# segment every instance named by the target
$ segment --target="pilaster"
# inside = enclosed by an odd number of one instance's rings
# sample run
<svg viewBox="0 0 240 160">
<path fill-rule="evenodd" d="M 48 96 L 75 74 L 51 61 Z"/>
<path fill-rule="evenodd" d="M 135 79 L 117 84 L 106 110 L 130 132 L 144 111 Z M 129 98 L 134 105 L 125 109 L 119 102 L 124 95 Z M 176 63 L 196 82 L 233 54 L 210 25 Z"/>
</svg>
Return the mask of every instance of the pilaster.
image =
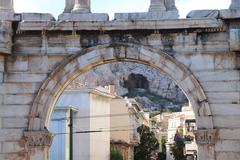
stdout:
<svg viewBox="0 0 240 160">
<path fill-rule="evenodd" d="M 13 35 L 12 26 L 12 22 L 6 21 L 0 21 L 0 55 L 3 54 L 11 54 L 12 50 L 12 33 Z M 0 13 L 0 19 L 2 15 Z"/>
<path fill-rule="evenodd" d="M 49 158 L 49 150 L 53 139 L 53 135 L 50 132 L 46 131 L 39 131 L 37 132 L 25 132 L 24 135 L 24 139 L 26 143 L 26 145 L 29 151 L 28 156 L 29 159 L 34 160 L 48 160 Z"/>
<path fill-rule="evenodd" d="M 211 160 L 215 160 L 215 144 L 217 140 L 216 137 L 216 130 L 214 129 L 207 129 L 203 130 L 198 130 L 194 132 L 197 145 L 198 145 L 198 159 L 204 160 L 203 159 Z M 209 154 L 206 154 L 207 153 Z"/>
</svg>

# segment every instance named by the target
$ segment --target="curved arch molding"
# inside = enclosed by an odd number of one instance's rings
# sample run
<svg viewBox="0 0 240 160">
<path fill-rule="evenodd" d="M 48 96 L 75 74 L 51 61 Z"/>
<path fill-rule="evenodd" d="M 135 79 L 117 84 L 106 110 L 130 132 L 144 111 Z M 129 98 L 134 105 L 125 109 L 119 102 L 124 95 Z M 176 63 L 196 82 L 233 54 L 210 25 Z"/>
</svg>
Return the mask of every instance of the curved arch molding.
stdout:
<svg viewBox="0 0 240 160">
<path fill-rule="evenodd" d="M 55 104 L 61 94 L 69 83 L 83 73 L 97 66 L 108 63 L 124 61 L 129 62 L 142 63 L 160 70 L 169 76 L 184 92 L 193 108 L 196 118 L 198 129 L 213 129 L 213 123 L 211 111 L 205 94 L 201 86 L 198 81 L 188 68 L 173 57 L 164 52 L 154 49 L 150 47 L 136 44 L 124 43 L 116 43 L 114 44 L 102 45 L 84 49 L 80 52 L 66 59 L 49 75 L 48 79 L 44 82 L 35 98 L 31 109 L 30 118 L 28 129 L 30 131 L 40 131 L 48 127 L 51 119 L 51 115 L 54 109 Z"/>
</svg>

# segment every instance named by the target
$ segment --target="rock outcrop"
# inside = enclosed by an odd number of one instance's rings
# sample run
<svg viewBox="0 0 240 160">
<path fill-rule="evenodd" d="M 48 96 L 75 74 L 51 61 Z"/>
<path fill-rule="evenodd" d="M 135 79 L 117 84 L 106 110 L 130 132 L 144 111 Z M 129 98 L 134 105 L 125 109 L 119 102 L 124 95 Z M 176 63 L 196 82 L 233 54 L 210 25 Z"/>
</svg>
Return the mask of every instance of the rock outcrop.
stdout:
<svg viewBox="0 0 240 160">
<path fill-rule="evenodd" d="M 171 107 L 181 106 L 181 104 L 187 103 L 187 99 L 179 87 L 170 79 L 163 73 L 159 72 L 158 70 L 154 69 L 142 64 L 123 62 L 118 62 L 104 65 L 97 67 L 83 74 L 71 83 L 70 87 L 74 88 L 83 87 L 93 87 L 111 85 L 116 85 L 117 94 L 123 96 L 136 97 L 137 101 L 145 108 L 152 108 L 150 109 L 162 108 L 166 106 Z"/>
</svg>

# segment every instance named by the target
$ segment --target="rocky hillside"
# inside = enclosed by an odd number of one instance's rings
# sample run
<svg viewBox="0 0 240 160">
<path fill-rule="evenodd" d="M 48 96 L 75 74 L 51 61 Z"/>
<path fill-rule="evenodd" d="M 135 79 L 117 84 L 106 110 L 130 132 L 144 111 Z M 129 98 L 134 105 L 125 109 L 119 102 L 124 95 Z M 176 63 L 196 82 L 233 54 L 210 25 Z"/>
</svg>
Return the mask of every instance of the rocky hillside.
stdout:
<svg viewBox="0 0 240 160">
<path fill-rule="evenodd" d="M 157 70 L 145 65 L 141 64 L 126 62 L 118 62 L 116 63 L 112 63 L 99 66 L 83 74 L 76 79 L 70 86 L 75 88 L 76 87 L 92 87 L 111 85 L 116 85 L 116 90 L 118 95 L 131 97 L 131 98 L 135 97 L 138 102 L 145 108 L 157 109 L 166 108 L 173 108 L 178 107 L 187 102 L 187 100 L 185 96 L 176 84 L 165 75 Z"/>
</svg>

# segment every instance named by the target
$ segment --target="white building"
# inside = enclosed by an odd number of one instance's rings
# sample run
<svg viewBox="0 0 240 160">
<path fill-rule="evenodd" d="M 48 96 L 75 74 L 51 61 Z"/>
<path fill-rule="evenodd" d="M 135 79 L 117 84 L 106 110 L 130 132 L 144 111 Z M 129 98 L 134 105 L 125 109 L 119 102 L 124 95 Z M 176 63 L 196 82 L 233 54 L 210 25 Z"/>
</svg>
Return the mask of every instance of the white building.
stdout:
<svg viewBox="0 0 240 160">
<path fill-rule="evenodd" d="M 112 99 L 111 106 L 111 115 L 110 119 L 111 131 L 112 131 L 110 136 L 111 140 L 111 144 L 114 148 L 119 150 L 122 154 L 124 160 L 134 160 L 134 147 L 140 143 L 140 136 L 137 132 L 137 128 L 142 125 L 145 120 L 146 122 L 146 119 L 141 111 L 142 109 L 134 99 L 124 99 L 120 97 L 116 97 L 115 99 Z"/>
<path fill-rule="evenodd" d="M 187 139 L 185 138 L 185 154 L 188 158 L 189 159 L 193 160 L 197 159 L 197 150 L 198 150 L 194 134 L 194 130 L 196 130 L 197 129 L 196 124 L 196 119 L 193 111 L 191 106 L 183 106 L 182 108 L 182 112 L 184 115 L 184 120 L 183 135 L 186 137 L 188 137 Z"/>
<path fill-rule="evenodd" d="M 64 92 L 59 99 L 56 105 L 57 108 L 65 108 L 70 105 L 75 107 L 79 111 L 74 114 L 73 119 L 73 160 L 108 160 L 110 151 L 110 134 L 109 130 L 110 126 L 110 116 L 109 118 L 110 110 L 110 102 L 113 97 L 109 94 L 100 91 L 95 89 L 72 89 L 64 91 Z M 55 152 L 60 148 L 53 148 L 59 145 L 58 144 L 60 139 L 64 139 L 65 143 L 60 144 L 63 148 L 59 150 L 65 149 L 61 155 L 66 158 L 69 156 L 68 145 L 67 141 L 69 134 L 64 134 L 57 136 L 59 138 L 54 138 L 52 147 L 51 152 L 51 160 L 59 160 L 60 155 Z M 52 119 L 63 119 L 68 116 L 67 121 L 70 117 L 63 113 L 57 113 Z M 67 122 L 61 122 L 65 127 L 61 128 L 56 132 L 68 133 Z M 52 121 L 51 130 L 54 134 L 56 131 L 56 126 L 59 125 L 59 121 L 54 120 L 56 121 Z"/>
<path fill-rule="evenodd" d="M 168 120 L 168 128 L 167 133 L 168 131 L 167 137 L 167 141 L 166 146 L 167 152 L 166 159 L 169 160 L 174 160 L 172 153 L 171 148 L 174 143 L 174 140 L 176 132 L 180 126 L 183 126 L 184 122 L 184 115 L 180 112 L 176 112 L 171 114 L 169 119 Z"/>
<path fill-rule="evenodd" d="M 51 130 L 56 132 L 55 133 L 54 139 L 50 152 L 50 159 L 53 160 L 69 160 L 70 158 L 71 143 L 70 142 L 70 119 L 66 117 L 70 117 L 71 112 L 75 114 L 78 110 L 77 109 L 70 106 L 66 106 L 68 107 L 56 107 L 54 112 L 52 116 Z"/>
</svg>

